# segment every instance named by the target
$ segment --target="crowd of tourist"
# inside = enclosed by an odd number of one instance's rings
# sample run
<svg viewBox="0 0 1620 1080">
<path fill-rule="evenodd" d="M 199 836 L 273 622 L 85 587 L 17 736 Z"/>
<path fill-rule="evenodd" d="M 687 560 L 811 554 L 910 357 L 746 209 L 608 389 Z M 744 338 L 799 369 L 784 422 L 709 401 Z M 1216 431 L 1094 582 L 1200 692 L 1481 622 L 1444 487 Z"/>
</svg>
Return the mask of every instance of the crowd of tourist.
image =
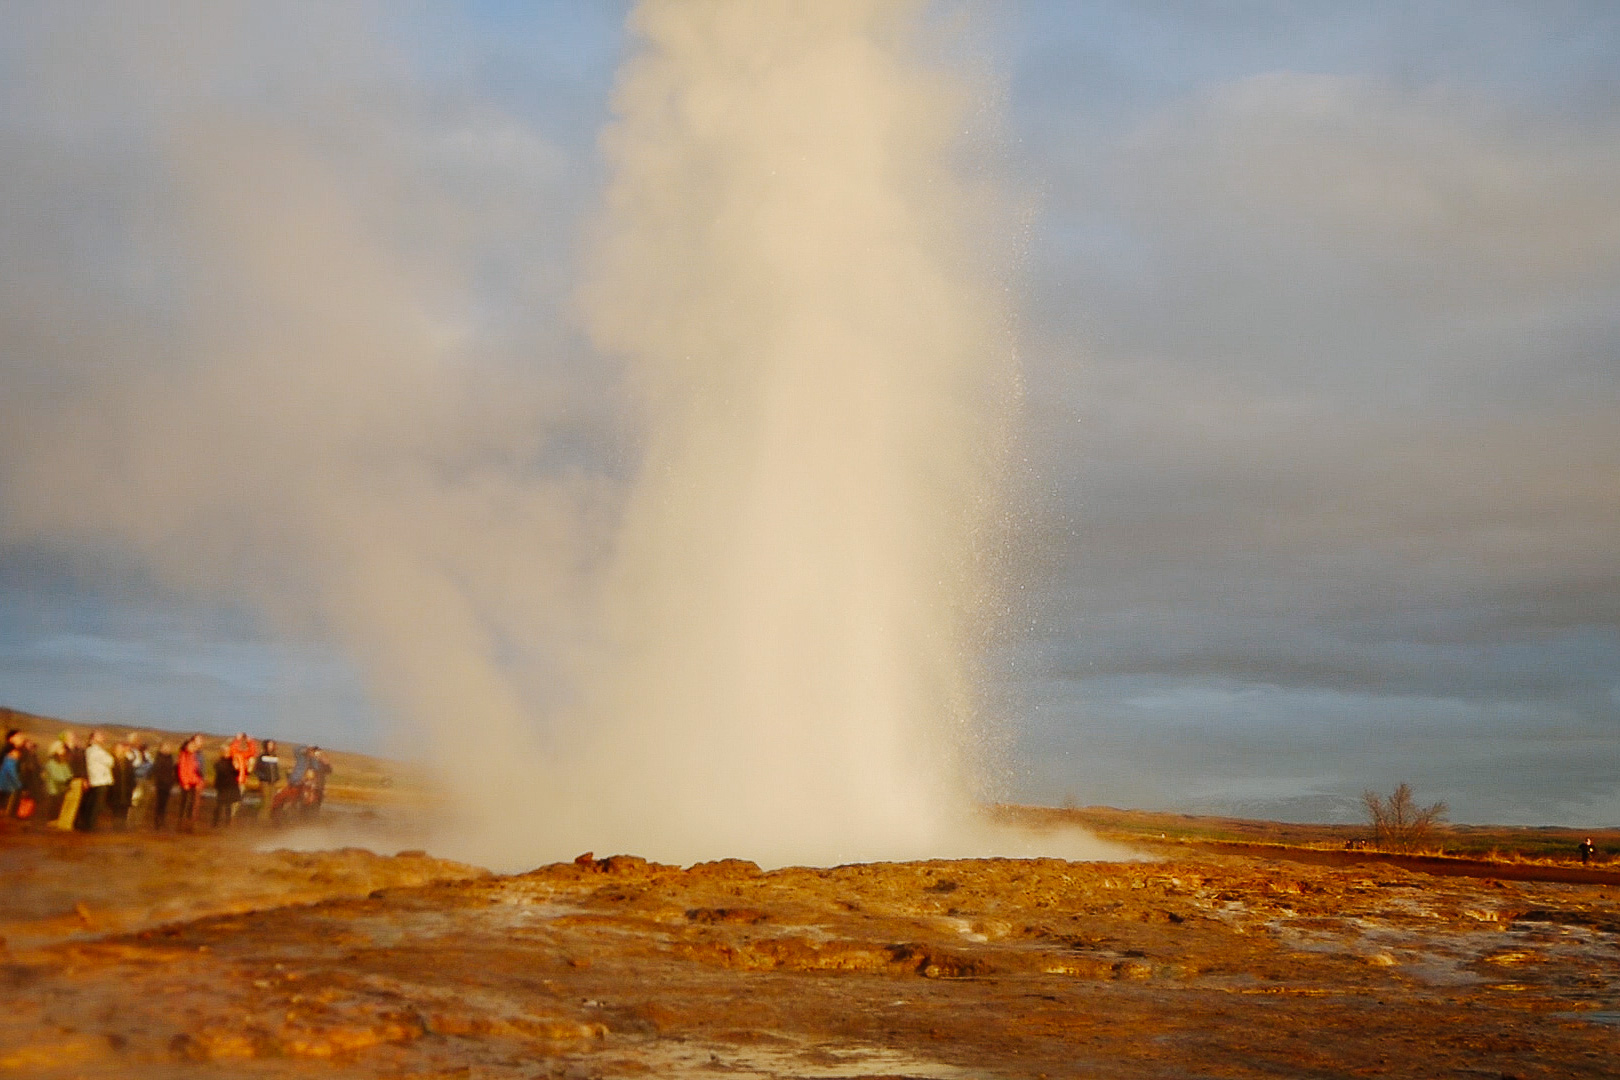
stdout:
<svg viewBox="0 0 1620 1080">
<path fill-rule="evenodd" d="M 209 792 L 212 796 L 211 827 L 226 828 L 242 812 L 272 824 L 292 815 L 309 818 L 320 812 L 332 766 L 325 751 L 316 746 L 299 746 L 290 762 L 284 762 L 273 738 L 261 742 L 241 733 L 217 746 L 210 766 L 204 735 L 194 735 L 177 745 L 166 741 L 153 745 L 143 736 L 132 734 L 109 745 L 104 732 L 93 730 L 82 743 L 73 731 L 63 731 L 41 757 L 36 740 L 19 730 L 8 731 L 0 764 L 0 805 L 5 816 L 68 830 L 92 831 L 104 824 L 123 829 L 145 821 L 154 829 L 197 830 Z"/>
</svg>

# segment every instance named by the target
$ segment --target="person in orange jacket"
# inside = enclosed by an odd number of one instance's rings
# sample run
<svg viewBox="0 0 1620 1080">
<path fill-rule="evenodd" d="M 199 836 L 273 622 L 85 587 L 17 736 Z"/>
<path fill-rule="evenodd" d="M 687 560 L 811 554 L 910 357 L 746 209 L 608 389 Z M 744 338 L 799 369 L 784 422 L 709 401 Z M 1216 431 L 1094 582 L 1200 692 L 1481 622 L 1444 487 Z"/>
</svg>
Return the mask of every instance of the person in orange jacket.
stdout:
<svg viewBox="0 0 1620 1080">
<path fill-rule="evenodd" d="M 259 744 L 244 732 L 239 732 L 227 746 L 225 752 L 236 769 L 238 789 L 245 788 L 248 779 L 252 772 L 254 762 L 259 753 Z"/>
<path fill-rule="evenodd" d="M 180 831 L 191 832 L 195 830 L 199 813 L 204 780 L 203 764 L 201 751 L 202 735 L 195 735 L 183 742 L 176 764 L 178 785 L 180 789 L 180 800 L 177 826 Z"/>
</svg>

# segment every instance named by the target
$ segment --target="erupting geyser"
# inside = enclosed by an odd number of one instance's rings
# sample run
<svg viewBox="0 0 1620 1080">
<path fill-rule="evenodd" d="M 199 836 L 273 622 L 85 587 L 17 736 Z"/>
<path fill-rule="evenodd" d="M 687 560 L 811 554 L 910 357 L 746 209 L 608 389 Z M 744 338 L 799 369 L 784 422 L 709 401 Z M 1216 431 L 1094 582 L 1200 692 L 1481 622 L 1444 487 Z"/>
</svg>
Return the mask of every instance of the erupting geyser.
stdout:
<svg viewBox="0 0 1620 1080">
<path fill-rule="evenodd" d="M 646 434 L 645 464 L 629 505 L 607 602 L 614 661 L 591 700 L 621 754 L 635 759 L 620 795 L 642 828 L 718 854 L 824 859 L 918 854 L 939 846 L 968 799 L 963 757 L 973 735 L 976 671 L 969 636 L 981 602 L 983 529 L 992 510 L 1005 415 L 1017 381 L 1000 289 L 983 256 L 985 205 L 951 168 L 972 101 L 960 78 L 921 58 L 922 6 L 889 1 L 698 4 L 652 0 L 632 16 L 642 46 L 623 68 L 605 148 L 613 172 L 584 301 L 598 346 L 625 358 Z"/>
</svg>

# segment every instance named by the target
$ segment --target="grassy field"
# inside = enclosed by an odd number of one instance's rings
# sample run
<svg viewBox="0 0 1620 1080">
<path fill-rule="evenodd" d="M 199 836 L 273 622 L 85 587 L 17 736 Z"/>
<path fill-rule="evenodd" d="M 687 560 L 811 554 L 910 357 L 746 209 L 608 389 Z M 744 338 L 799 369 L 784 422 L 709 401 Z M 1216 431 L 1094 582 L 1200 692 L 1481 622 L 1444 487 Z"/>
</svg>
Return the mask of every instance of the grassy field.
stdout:
<svg viewBox="0 0 1620 1080">
<path fill-rule="evenodd" d="M 1003 811 L 1018 819 L 1041 825 L 1076 824 L 1105 838 L 1127 843 L 1145 841 L 1181 843 L 1224 842 L 1341 849 L 1351 842 L 1372 843 L 1370 825 L 1305 824 L 1091 806 L 1082 808 L 1006 807 Z M 1509 826 L 1478 824 L 1448 824 L 1439 827 L 1417 853 L 1506 861 L 1578 862 L 1578 844 L 1590 837 L 1598 850 L 1597 863 L 1620 862 L 1620 829 L 1583 829 L 1549 826 Z"/>
</svg>

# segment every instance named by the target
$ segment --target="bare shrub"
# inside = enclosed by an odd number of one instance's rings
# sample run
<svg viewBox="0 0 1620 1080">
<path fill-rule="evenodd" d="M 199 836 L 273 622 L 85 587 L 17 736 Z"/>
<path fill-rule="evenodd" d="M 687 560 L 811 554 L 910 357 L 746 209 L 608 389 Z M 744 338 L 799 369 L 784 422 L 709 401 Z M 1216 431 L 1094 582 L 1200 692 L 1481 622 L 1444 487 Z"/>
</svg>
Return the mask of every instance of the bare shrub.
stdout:
<svg viewBox="0 0 1620 1080">
<path fill-rule="evenodd" d="M 1449 809 L 1444 802 L 1437 802 L 1426 807 L 1418 807 L 1410 784 L 1402 782 L 1387 799 L 1368 788 L 1363 794 L 1364 809 L 1374 830 L 1376 845 L 1383 849 L 1408 852 L 1423 846 L 1446 817 Z"/>
</svg>

